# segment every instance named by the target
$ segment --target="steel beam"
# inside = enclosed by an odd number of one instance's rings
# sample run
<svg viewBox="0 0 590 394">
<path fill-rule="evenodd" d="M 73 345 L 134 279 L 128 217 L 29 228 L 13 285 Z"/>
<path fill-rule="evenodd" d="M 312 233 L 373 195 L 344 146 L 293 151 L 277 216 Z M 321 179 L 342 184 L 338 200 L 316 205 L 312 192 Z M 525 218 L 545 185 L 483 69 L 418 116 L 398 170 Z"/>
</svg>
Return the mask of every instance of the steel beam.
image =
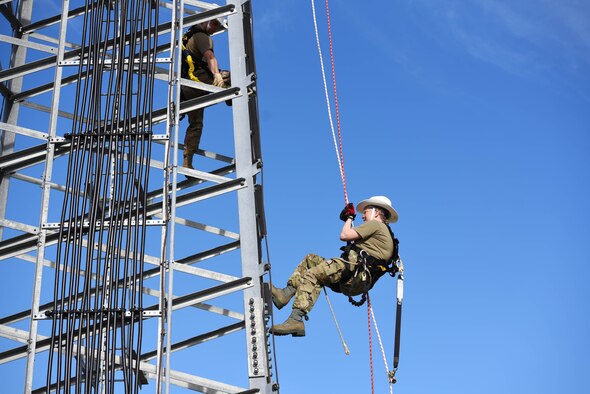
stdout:
<svg viewBox="0 0 590 394">
<path fill-rule="evenodd" d="M 44 272 L 59 275 L 78 275 L 98 284 L 99 278 L 93 270 L 62 263 L 55 257 L 57 245 L 69 245 L 59 235 L 61 230 L 75 227 L 83 240 L 79 247 L 86 253 L 111 254 L 108 244 L 90 238 L 91 229 L 149 224 L 151 255 L 145 252 L 140 256 L 120 250 L 115 253 L 123 259 L 140 260 L 144 267 L 142 292 L 153 301 L 135 321 L 125 321 L 125 328 L 141 320 L 157 321 L 156 328 L 142 334 L 151 351 L 141 352 L 135 364 L 143 377 L 149 378 L 159 392 L 169 394 L 171 385 L 189 391 L 208 393 L 270 393 L 278 389 L 272 375 L 269 357 L 271 350 L 267 337 L 268 298 L 263 283 L 266 267 L 262 260 L 261 242 L 266 233 L 262 188 L 258 179 L 262 166 L 250 0 L 230 0 L 222 6 L 197 0 L 159 1 L 159 7 L 173 10 L 171 19 L 158 21 L 158 42 L 155 52 L 163 57 L 151 60 L 158 64 L 154 77 L 167 88 L 167 106 L 150 111 L 150 138 L 158 147 L 151 156 L 140 159 L 114 149 L 109 152 L 120 156 L 127 166 L 142 165 L 154 170 L 155 182 L 137 186 L 146 197 L 145 217 L 131 216 L 132 203 L 106 205 L 101 219 L 92 219 L 87 210 L 73 218 L 54 219 L 59 216 L 50 203 L 80 192 L 83 197 L 93 192 L 93 184 L 81 182 L 74 188 L 61 181 L 63 175 L 53 165 L 62 156 L 61 163 L 82 152 L 89 155 L 93 147 L 71 145 L 75 140 L 57 122 L 58 117 L 66 124 L 76 119 L 77 108 L 65 99 L 62 90 L 65 86 L 75 90 L 101 76 L 90 72 L 89 77 L 72 72 L 67 68 L 90 67 L 90 58 L 80 58 L 87 50 L 68 26 L 88 10 L 81 0 L 62 0 L 63 13 L 31 22 L 33 0 L 20 0 L 20 10 L 14 15 L 6 0 L 0 0 L 0 13 L 15 29 L 14 36 L 4 38 L 14 49 L 8 68 L 0 69 L 0 91 L 5 100 L 0 161 L 0 230 L 6 227 L 9 239 L 0 239 L 0 260 L 7 260 L 6 266 L 19 270 L 23 262 L 36 263 L 30 307 L 0 318 L 0 336 L 15 342 L 15 347 L 0 354 L 1 368 L 13 365 L 12 361 L 26 359 L 24 393 L 39 392 L 80 384 L 84 378 L 80 376 L 62 377 L 45 387 L 46 366 L 36 360 L 36 355 L 50 349 L 55 340 L 42 321 L 57 312 L 75 317 L 77 305 L 60 298 L 41 304 L 40 299 L 51 299 L 52 287 L 42 287 Z M 220 88 L 180 77 L 178 42 L 185 28 L 220 17 L 228 19 L 227 33 L 216 35 L 215 40 L 228 39 L 232 87 Z M 180 114 L 231 101 L 233 140 L 228 140 L 228 151 L 235 152 L 235 158 L 201 149 L 197 154 L 223 164 L 212 171 L 182 168 L 178 162 L 179 151 L 184 148 L 179 135 Z M 213 347 L 217 339 L 244 330 L 243 346 L 224 350 L 247 366 L 247 388 L 170 368 L 170 361 L 208 341 Z M 5 216 L 11 182 L 20 187 L 41 187 L 38 223 L 28 218 Z M 172 330 L 185 325 L 183 318 L 188 312 L 212 317 L 213 326 L 172 341 Z M 121 67 L 127 72 L 141 72 L 139 62 L 116 62 L 109 54 L 115 47 L 115 40 L 109 37 L 101 44 L 108 53 L 98 66 Z M 116 120 L 100 119 L 119 136 L 146 129 L 141 120 L 121 123 Z M 229 205 L 223 209 L 230 226 L 214 224 L 201 207 L 219 202 Z M 46 129 L 34 122 L 20 123 L 19 108 L 26 108 L 29 113 L 50 114 Z M 208 92 L 204 96 L 180 102 L 180 86 L 188 86 Z M 109 287 L 114 291 L 126 289 L 132 284 L 127 277 L 110 277 Z M 73 295 L 73 299 L 98 297 L 101 290 L 94 285 Z M 122 34 L 118 43 L 133 48 L 138 41 L 130 34 Z M 179 286 L 175 274 L 194 278 L 190 288 Z M 239 307 L 230 309 L 212 304 L 230 297 Z M 72 354 L 77 358 L 97 349 L 81 345 Z M 125 369 L 123 356 L 116 355 L 112 371 Z M 73 333 L 62 345 L 67 346 L 84 338 Z M 87 322 L 88 332 L 98 335 L 98 326 Z M 106 364 L 93 373 L 106 378 Z M 44 172 L 39 179 L 32 172 L 40 168 Z M 222 322 L 226 317 L 238 321 L 228 325 Z M 53 78 L 38 76 L 51 70 Z M 107 136 L 92 139 L 99 145 Z M 193 244 L 186 248 L 188 233 Z M 214 242 L 207 240 L 217 236 L 223 239 Z M 111 209 L 123 216 L 110 216 Z M 62 305 L 63 311 L 55 311 L 55 305 Z M 29 330 L 20 329 L 22 324 L 29 324 Z M 98 135 L 102 127 L 88 133 Z M 84 114 L 79 120 L 90 123 Z M 101 203 L 109 197 L 100 195 Z"/>
</svg>

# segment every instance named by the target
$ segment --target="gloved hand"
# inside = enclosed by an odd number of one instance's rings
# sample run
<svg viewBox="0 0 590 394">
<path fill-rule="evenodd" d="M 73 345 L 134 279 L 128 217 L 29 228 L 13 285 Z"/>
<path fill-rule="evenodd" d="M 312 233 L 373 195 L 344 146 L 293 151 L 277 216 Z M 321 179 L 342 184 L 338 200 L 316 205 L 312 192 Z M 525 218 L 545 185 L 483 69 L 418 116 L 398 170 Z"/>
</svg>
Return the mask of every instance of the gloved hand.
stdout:
<svg viewBox="0 0 590 394">
<path fill-rule="evenodd" d="M 223 88 L 225 84 L 222 76 L 221 73 L 216 73 L 212 76 L 214 77 L 213 84 L 214 86 L 218 87 Z"/>
<path fill-rule="evenodd" d="M 341 212 L 340 215 L 340 219 L 345 222 L 350 218 L 350 219 L 354 220 L 356 217 L 355 211 L 353 203 L 348 203 L 345 207 Z"/>
<path fill-rule="evenodd" d="M 220 73 L 223 79 L 225 85 L 223 86 L 226 87 L 230 87 L 231 85 L 231 75 L 230 71 L 226 70 L 220 70 Z"/>
</svg>

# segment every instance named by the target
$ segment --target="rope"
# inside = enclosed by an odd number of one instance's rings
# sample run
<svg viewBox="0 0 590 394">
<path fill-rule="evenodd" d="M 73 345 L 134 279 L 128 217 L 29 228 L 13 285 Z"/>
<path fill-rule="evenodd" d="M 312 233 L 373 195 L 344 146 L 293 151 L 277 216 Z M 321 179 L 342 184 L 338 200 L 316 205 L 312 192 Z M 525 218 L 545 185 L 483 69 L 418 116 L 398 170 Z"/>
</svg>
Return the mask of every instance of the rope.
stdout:
<svg viewBox="0 0 590 394">
<path fill-rule="evenodd" d="M 327 291 L 325 287 L 323 287 L 324 293 L 330 310 L 334 320 L 338 332 L 344 349 L 346 355 L 350 355 L 350 352 L 346 343 L 344 339 L 340 328 L 335 314 L 328 296 Z"/>
<path fill-rule="evenodd" d="M 378 340 L 382 354 L 383 359 L 385 367 L 386 370 L 388 375 L 390 370 L 388 365 L 384 348 L 381 338 L 377 323 L 375 316 L 374 311 L 371 307 L 369 307 L 370 311 L 373 321 Z M 390 394 L 392 394 L 393 390 L 392 388 L 392 384 L 390 381 Z"/>
<path fill-rule="evenodd" d="M 271 338 L 272 350 L 274 353 L 274 358 L 273 362 L 275 371 L 276 380 L 276 384 L 280 386 L 279 379 L 278 360 L 278 356 L 276 348 L 275 338 L 275 334 L 271 332 Z M 264 243 L 267 261 L 269 267 L 272 267 L 269 244 L 268 233 L 264 238 Z M 269 305 L 270 319 L 270 323 L 271 327 L 275 325 L 274 318 L 274 309 L 272 305 Z M 269 284 L 272 290 L 273 283 L 272 274 L 272 269 L 268 269 L 269 280 Z M 260 181 L 262 186 L 264 187 L 264 168 L 262 168 L 260 172 L 261 179 Z"/>
<path fill-rule="evenodd" d="M 275 336 L 274 331 L 271 335 L 272 341 L 272 349 L 274 352 L 274 365 L 276 380 L 276 384 L 280 386 L 279 380 L 278 359 L 275 340 Z M 268 236 L 265 237 L 265 246 L 267 258 L 269 266 L 272 266 L 271 263 L 269 245 L 268 240 Z M 271 303 L 269 310 L 270 312 L 270 317 L 271 321 L 270 322 L 271 326 L 274 326 L 274 313 L 273 308 Z M 269 277 L 269 283 L 271 287 L 273 286 L 272 273 L 272 269 L 268 269 Z M 261 182 L 263 185 L 263 175 L 261 170 Z"/>
<path fill-rule="evenodd" d="M 344 173 L 344 160 L 342 144 L 341 127 L 339 112 L 335 67 L 335 59 L 333 49 L 333 44 L 331 28 L 329 5 L 329 1 L 327 0 L 326 1 L 327 28 L 328 32 L 331 64 L 334 96 L 335 110 L 336 114 L 338 135 L 339 147 L 339 151 L 341 159 L 341 168 L 343 188 L 344 192 L 345 202 L 348 203 L 347 190 L 346 185 L 346 181 Z"/>
<path fill-rule="evenodd" d="M 337 126 L 337 138 L 334 126 L 330 102 L 323 59 L 317 24 L 317 20 L 315 6 L 315 1 L 311 0 L 313 18 L 316 41 L 320 63 L 328 116 L 341 177 L 345 202 L 348 203 L 346 180 L 344 168 L 344 160 L 341 127 L 338 99 L 335 66 L 335 62 L 329 5 L 329 0 L 325 0 L 327 21 L 327 26 L 333 88 L 334 103 Z M 371 388 L 371 393 L 374 394 L 375 389 L 374 384 L 374 375 L 372 345 L 371 317 L 375 326 L 377 336 L 388 377 L 390 373 L 383 345 L 368 293 L 366 293 L 368 321 L 368 329 L 370 360 Z M 349 300 L 354 305 L 358 306 L 362 305 L 362 302 L 356 304 L 349 296 Z M 331 306 L 326 292 L 326 297 L 331 310 Z M 390 393 L 392 394 L 392 385 L 390 381 Z M 335 319 L 339 334 L 340 332 L 337 321 Z M 346 351 L 346 344 L 343 342 Z M 363 301 L 365 297 L 363 293 Z"/>
<path fill-rule="evenodd" d="M 316 41 L 322 74 L 323 83 L 327 109 L 330 126 L 340 172 L 343 188 L 345 203 L 348 203 L 346 183 L 342 145 L 339 111 L 337 95 L 334 60 L 332 40 L 330 21 L 329 14 L 328 1 L 326 0 L 326 11 L 328 15 L 328 32 L 330 44 L 331 65 L 333 82 L 333 87 L 335 99 L 335 106 L 337 122 L 338 138 L 336 136 L 330 102 L 322 53 L 318 30 L 315 5 L 315 1 L 311 0 L 313 18 Z"/>
<path fill-rule="evenodd" d="M 373 359 L 372 344 L 371 321 L 371 304 L 370 297 L 368 297 L 368 292 L 367 294 L 367 303 L 368 325 L 369 348 L 370 365 L 371 387 L 371 393 L 374 394 L 374 376 Z"/>
</svg>

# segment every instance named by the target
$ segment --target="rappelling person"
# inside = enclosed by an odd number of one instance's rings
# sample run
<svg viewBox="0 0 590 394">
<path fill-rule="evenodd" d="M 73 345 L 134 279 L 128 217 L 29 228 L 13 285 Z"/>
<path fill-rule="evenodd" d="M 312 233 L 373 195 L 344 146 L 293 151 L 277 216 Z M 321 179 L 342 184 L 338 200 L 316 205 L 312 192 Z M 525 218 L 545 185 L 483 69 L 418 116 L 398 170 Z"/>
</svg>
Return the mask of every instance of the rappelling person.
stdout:
<svg viewBox="0 0 590 394">
<path fill-rule="evenodd" d="M 224 72 L 225 79 L 220 70 L 214 52 L 214 45 L 211 36 L 227 29 L 224 19 L 213 19 L 193 26 L 183 35 L 182 72 L 182 77 L 195 81 L 205 83 L 219 87 L 228 87 L 229 72 Z M 203 127 L 204 108 L 199 108 L 188 112 L 189 124 L 185 133 L 183 166 L 192 170 L 192 159 L 199 146 Z M 190 100 L 204 95 L 209 92 L 182 85 L 182 100 Z"/>
<path fill-rule="evenodd" d="M 286 287 L 281 289 L 271 286 L 273 304 L 280 310 L 294 297 L 291 314 L 285 322 L 271 327 L 270 331 L 277 335 L 305 336 L 304 320 L 313 307 L 323 286 L 327 286 L 350 297 L 367 293 L 379 278 L 387 272 L 394 276 L 397 268 L 395 263 L 398 259 L 398 242 L 388 224 L 398 221 L 398 215 L 387 196 L 374 196 L 357 204 L 357 210 L 362 213 L 363 224 L 353 228 L 353 222 L 356 216 L 353 204 L 347 204 L 340 214 L 340 219 L 345 222 L 340 235 L 340 239 L 347 242 L 347 246 L 340 249 L 344 251 L 340 258 L 326 259 L 314 254 L 309 254 L 302 260 L 288 280 Z"/>
</svg>

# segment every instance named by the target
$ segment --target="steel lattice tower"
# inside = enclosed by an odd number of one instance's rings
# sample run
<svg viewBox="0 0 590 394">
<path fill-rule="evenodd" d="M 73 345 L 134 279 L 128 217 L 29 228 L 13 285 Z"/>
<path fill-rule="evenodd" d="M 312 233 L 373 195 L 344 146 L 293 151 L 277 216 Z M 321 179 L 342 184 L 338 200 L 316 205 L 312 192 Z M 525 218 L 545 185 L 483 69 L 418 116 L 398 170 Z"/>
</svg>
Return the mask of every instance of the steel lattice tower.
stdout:
<svg viewBox="0 0 590 394">
<path fill-rule="evenodd" d="M 228 0 L 223 6 L 194 0 L 63 0 L 54 10 L 35 0 L 0 1 L 3 28 L 0 32 L 0 91 L 3 97 L 0 152 L 0 281 L 5 297 L 0 315 L 0 369 L 13 380 L 23 381 L 23 392 L 133 393 L 137 392 L 270 393 L 279 390 L 273 379 L 271 349 L 268 337 L 269 292 L 263 281 L 269 267 L 263 261 L 262 241 L 266 235 L 261 179 L 262 164 L 258 115 L 251 0 Z M 226 18 L 228 29 L 213 40 L 226 42 L 232 86 L 221 88 L 180 78 L 181 54 L 177 47 L 186 28 L 216 18 Z M 201 165 L 192 171 L 179 165 L 182 151 L 181 116 L 194 109 L 227 104 L 228 120 L 219 124 L 206 123 L 204 133 L 227 132 L 227 154 L 198 150 Z M 180 85 L 192 86 L 208 92 L 199 98 L 181 102 Z"/>
</svg>

